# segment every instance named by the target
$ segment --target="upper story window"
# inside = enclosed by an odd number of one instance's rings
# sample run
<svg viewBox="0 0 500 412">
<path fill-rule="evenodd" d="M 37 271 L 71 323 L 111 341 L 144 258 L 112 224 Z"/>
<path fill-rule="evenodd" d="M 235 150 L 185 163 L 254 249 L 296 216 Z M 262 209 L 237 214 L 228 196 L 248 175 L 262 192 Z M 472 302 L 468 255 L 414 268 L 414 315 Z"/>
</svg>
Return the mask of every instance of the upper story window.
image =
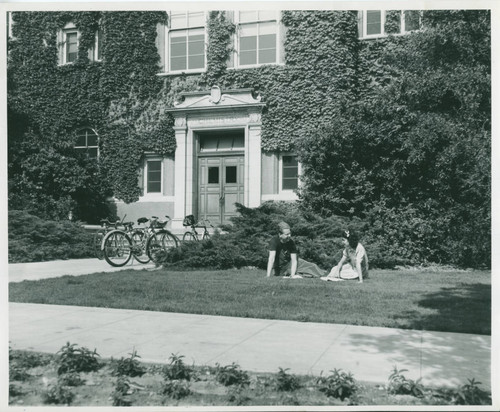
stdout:
<svg viewBox="0 0 500 412">
<path fill-rule="evenodd" d="M 102 34 L 102 30 L 99 28 L 95 34 L 95 39 L 93 47 L 89 51 L 89 60 L 94 61 L 101 61 L 102 59 L 102 40 L 103 36 Z"/>
<path fill-rule="evenodd" d="M 77 150 L 86 152 L 89 157 L 96 159 L 99 155 L 99 141 L 97 133 L 93 129 L 89 128 L 78 130 L 76 143 L 74 147 Z"/>
<path fill-rule="evenodd" d="M 233 42 L 235 51 L 228 65 L 230 67 L 248 67 L 257 66 L 265 64 L 275 64 L 280 62 L 280 27 L 278 19 L 279 12 L 275 10 L 260 10 L 256 11 L 235 11 L 234 18 L 237 29 Z"/>
<path fill-rule="evenodd" d="M 62 59 L 60 63 L 65 64 L 73 63 L 77 59 L 78 55 L 78 46 L 80 34 L 76 28 L 73 23 L 68 23 L 61 32 L 62 40 L 60 43 Z"/>
<path fill-rule="evenodd" d="M 393 10 L 389 11 L 383 10 L 363 10 L 358 13 L 359 25 L 359 37 L 367 39 L 387 36 L 389 34 L 402 34 L 421 29 L 421 12 L 414 10 Z"/>
<path fill-rule="evenodd" d="M 59 63 L 60 65 L 73 64 L 78 58 L 78 53 L 80 37 L 80 33 L 73 23 L 67 23 L 63 29 L 58 32 Z M 91 61 L 98 61 L 102 60 L 102 32 L 100 28 L 95 34 L 95 38 L 94 43 L 88 51 L 88 59 Z"/>
<path fill-rule="evenodd" d="M 164 71 L 168 73 L 195 72 L 193 73 L 205 71 L 206 61 L 206 53 L 205 49 L 206 37 L 206 15 L 204 11 L 190 12 L 183 12 L 173 11 L 169 13 L 169 23 L 168 27 L 158 25 L 158 34 L 157 43 Z"/>
</svg>

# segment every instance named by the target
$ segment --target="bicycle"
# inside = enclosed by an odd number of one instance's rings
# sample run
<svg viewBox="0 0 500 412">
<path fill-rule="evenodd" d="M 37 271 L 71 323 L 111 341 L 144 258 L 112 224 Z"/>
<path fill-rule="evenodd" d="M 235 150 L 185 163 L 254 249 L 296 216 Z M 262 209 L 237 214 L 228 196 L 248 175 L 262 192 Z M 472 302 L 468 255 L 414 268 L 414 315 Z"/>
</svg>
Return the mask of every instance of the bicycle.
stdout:
<svg viewBox="0 0 500 412">
<path fill-rule="evenodd" d="M 210 234 L 207 228 L 207 224 L 213 228 L 213 226 L 208 219 L 199 220 L 198 222 L 195 222 L 195 219 L 193 215 L 189 215 L 184 218 L 183 225 L 186 227 L 190 225 L 191 229 L 185 232 L 183 236 L 183 242 L 194 241 L 200 241 L 200 234 L 196 230 L 196 228 L 203 228 L 203 233 L 201 237 L 202 240 L 206 240 L 210 238 Z"/>
<path fill-rule="evenodd" d="M 93 247 L 96 257 L 100 260 L 104 259 L 104 254 L 102 248 L 102 242 L 106 234 L 110 231 L 117 228 L 123 221 L 126 215 L 125 215 L 123 219 L 112 222 L 108 219 L 101 219 L 100 224 L 101 222 L 101 228 L 97 230 L 94 234 L 93 243 Z"/>
<path fill-rule="evenodd" d="M 168 230 L 164 228 L 170 220 L 170 216 L 166 216 L 166 220 L 162 221 L 157 217 L 153 216 L 150 223 L 149 230 L 149 235 L 146 244 L 146 252 L 151 261 L 157 264 L 160 251 L 166 251 L 172 248 L 176 248 L 178 245 L 178 238 Z"/>
<path fill-rule="evenodd" d="M 143 227 L 133 228 L 133 225 L 130 225 L 128 229 L 128 233 L 131 239 L 133 247 L 133 255 L 136 260 L 140 263 L 145 264 L 149 263 L 150 259 L 147 253 L 146 244 L 150 233 L 148 227 Z M 142 217 L 137 220 L 138 225 L 144 224 L 150 220 L 144 217 Z"/>
</svg>

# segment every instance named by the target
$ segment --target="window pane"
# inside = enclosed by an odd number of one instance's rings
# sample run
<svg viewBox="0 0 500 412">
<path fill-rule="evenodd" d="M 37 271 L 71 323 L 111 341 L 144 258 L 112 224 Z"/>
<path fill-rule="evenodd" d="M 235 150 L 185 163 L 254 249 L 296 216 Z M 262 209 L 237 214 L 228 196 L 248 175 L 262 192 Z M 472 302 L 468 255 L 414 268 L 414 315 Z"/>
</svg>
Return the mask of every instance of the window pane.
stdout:
<svg viewBox="0 0 500 412">
<path fill-rule="evenodd" d="M 263 35 L 259 36 L 259 63 L 272 63 L 276 62 L 276 37 L 275 33 L 270 35 Z"/>
<path fill-rule="evenodd" d="M 282 160 L 283 162 L 283 166 L 286 167 L 294 166 L 298 166 L 298 161 L 296 156 L 283 156 Z"/>
<path fill-rule="evenodd" d="M 215 167 L 208 167 L 208 184 L 218 184 L 219 182 L 219 167 L 217 166 Z"/>
<path fill-rule="evenodd" d="M 188 27 L 195 27 L 204 26 L 205 24 L 205 15 L 203 11 L 201 12 L 194 12 L 188 13 Z"/>
<path fill-rule="evenodd" d="M 282 159 L 283 168 L 282 169 L 282 190 L 292 190 L 298 188 L 298 162 L 296 156 L 283 156 Z"/>
<path fill-rule="evenodd" d="M 172 29 L 181 28 L 186 28 L 187 26 L 187 14 L 182 12 L 181 13 L 177 12 L 172 12 L 170 16 L 170 26 Z"/>
<path fill-rule="evenodd" d="M 247 65 L 256 64 L 257 62 L 257 53 L 256 51 L 253 51 L 249 52 L 240 52 L 240 56 L 239 63 L 241 65 Z"/>
<path fill-rule="evenodd" d="M 226 166 L 226 183 L 237 183 L 237 166 Z"/>
<path fill-rule="evenodd" d="M 204 55 L 200 55 L 202 56 L 190 56 L 188 59 L 188 69 L 196 69 L 203 68 L 205 64 L 204 63 Z"/>
<path fill-rule="evenodd" d="M 97 135 L 96 135 L 91 131 L 90 130 L 87 134 L 87 144 L 89 147 L 93 146 L 97 146 L 98 144 L 97 139 Z"/>
<path fill-rule="evenodd" d="M 87 146 L 86 133 L 84 133 L 86 132 L 82 133 L 77 136 L 77 140 L 75 146 L 81 147 L 85 147 Z"/>
<path fill-rule="evenodd" d="M 297 167 L 284 167 L 283 170 L 283 177 L 286 178 L 295 178 L 297 177 L 298 169 Z"/>
<path fill-rule="evenodd" d="M 259 21 L 274 20 L 276 20 L 276 11 L 274 10 L 262 10 L 258 12 L 258 17 Z"/>
<path fill-rule="evenodd" d="M 298 185 L 298 181 L 295 177 L 295 179 L 283 179 L 283 183 L 282 188 L 284 190 L 292 190 L 297 189 Z"/>
<path fill-rule="evenodd" d="M 98 156 L 98 149 L 96 148 L 89 148 L 88 151 L 89 156 L 92 158 L 97 158 Z"/>
<path fill-rule="evenodd" d="M 191 55 L 200 54 L 204 54 L 204 36 L 202 35 L 193 35 L 195 36 L 190 36 L 188 37 L 189 45 L 189 54 Z"/>
<path fill-rule="evenodd" d="M 161 192 L 161 161 L 147 161 L 147 191 L 150 193 L 157 193 Z"/>
<path fill-rule="evenodd" d="M 239 21 L 243 23 L 246 22 L 257 21 L 257 11 L 240 11 L 239 14 Z"/>
<path fill-rule="evenodd" d="M 367 17 L 367 23 L 366 34 L 369 35 L 381 34 L 381 12 L 382 11 L 379 10 L 375 11 L 367 11 L 366 15 Z"/>
<path fill-rule="evenodd" d="M 255 50 L 256 50 L 257 46 L 257 38 L 256 36 L 252 36 L 250 37 L 241 37 L 240 40 L 240 51 Z"/>
<path fill-rule="evenodd" d="M 77 58 L 77 53 L 78 49 L 77 44 L 77 33 L 67 33 L 66 36 L 66 62 L 74 62 Z"/>
</svg>

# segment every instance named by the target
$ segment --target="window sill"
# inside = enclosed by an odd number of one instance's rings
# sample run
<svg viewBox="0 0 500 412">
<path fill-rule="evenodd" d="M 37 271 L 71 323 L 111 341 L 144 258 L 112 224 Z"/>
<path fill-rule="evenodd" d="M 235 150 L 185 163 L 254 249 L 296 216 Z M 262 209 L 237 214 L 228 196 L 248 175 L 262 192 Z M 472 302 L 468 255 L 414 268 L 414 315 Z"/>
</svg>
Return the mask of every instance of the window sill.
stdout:
<svg viewBox="0 0 500 412">
<path fill-rule="evenodd" d="M 155 202 L 174 202 L 175 200 L 175 196 L 170 196 L 159 194 L 147 194 L 139 197 L 138 203 Z"/>
<path fill-rule="evenodd" d="M 246 65 L 242 66 L 228 67 L 227 70 L 237 70 L 252 69 L 261 67 L 272 66 L 272 67 L 279 66 L 285 66 L 285 63 L 266 63 L 264 64 Z"/>
<path fill-rule="evenodd" d="M 196 70 L 176 71 L 164 72 L 157 73 L 157 76 L 162 77 L 170 76 L 189 75 L 201 74 L 206 72 L 206 68 L 202 69 Z"/>
</svg>

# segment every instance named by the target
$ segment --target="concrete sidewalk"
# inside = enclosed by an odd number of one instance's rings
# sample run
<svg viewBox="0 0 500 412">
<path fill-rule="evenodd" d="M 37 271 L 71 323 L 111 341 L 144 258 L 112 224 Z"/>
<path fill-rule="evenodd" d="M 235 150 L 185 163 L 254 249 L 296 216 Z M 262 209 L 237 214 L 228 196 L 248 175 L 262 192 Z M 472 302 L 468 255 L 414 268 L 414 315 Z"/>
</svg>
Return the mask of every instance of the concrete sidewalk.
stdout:
<svg viewBox="0 0 500 412">
<path fill-rule="evenodd" d="M 123 267 L 114 267 L 110 265 L 104 260 L 99 260 L 95 258 L 84 259 L 62 260 L 44 262 L 22 263 L 8 264 L 9 278 L 9 282 L 20 282 L 24 280 L 38 280 L 46 278 L 60 277 L 64 275 L 70 275 L 75 276 L 103 272 L 113 272 L 132 269 L 137 270 L 148 268 L 154 268 L 155 264 L 151 263 L 145 265 L 140 263 L 133 259 Z"/>
<path fill-rule="evenodd" d="M 381 383 L 385 383 L 394 365 L 401 369 L 408 369 L 404 376 L 414 379 L 422 378 L 422 384 L 433 386 L 461 385 L 472 377 L 482 382 L 485 388 L 490 388 L 490 336 L 419 331 L 372 327 L 228 317 L 67 306 L 9 303 L 9 339 L 11 348 L 54 353 L 68 342 L 94 349 L 104 358 L 128 357 L 134 349 L 146 361 L 165 363 L 172 353 L 184 355 L 186 363 L 198 365 L 226 365 L 236 361 L 244 370 L 259 372 L 277 372 L 279 367 L 290 368 L 290 374 L 329 374 L 330 370 L 337 368 L 352 372 L 357 380 Z"/>
<path fill-rule="evenodd" d="M 277 372 L 279 368 L 290 369 L 289 373 L 300 374 L 325 375 L 335 368 L 352 372 L 357 380 L 387 384 L 388 377 L 395 365 L 400 369 L 407 369 L 405 376 L 412 379 L 422 378 L 422 384 L 432 386 L 452 386 L 464 384 L 469 377 L 480 381 L 485 389 L 491 389 L 491 336 L 435 332 L 346 325 L 186 314 L 69 306 L 9 303 L 9 341 L 12 348 L 54 353 L 68 342 L 94 349 L 104 358 L 127 357 L 135 349 L 144 361 L 165 363 L 172 354 L 184 355 L 187 363 L 198 365 L 226 365 L 236 362 L 245 370 L 260 372 Z M 15 282 L 67 275 L 79 275 L 128 269 L 142 269 L 153 265 L 128 264 L 123 268 L 113 268 L 104 261 L 93 259 L 9 265 L 9 282 Z"/>
</svg>

